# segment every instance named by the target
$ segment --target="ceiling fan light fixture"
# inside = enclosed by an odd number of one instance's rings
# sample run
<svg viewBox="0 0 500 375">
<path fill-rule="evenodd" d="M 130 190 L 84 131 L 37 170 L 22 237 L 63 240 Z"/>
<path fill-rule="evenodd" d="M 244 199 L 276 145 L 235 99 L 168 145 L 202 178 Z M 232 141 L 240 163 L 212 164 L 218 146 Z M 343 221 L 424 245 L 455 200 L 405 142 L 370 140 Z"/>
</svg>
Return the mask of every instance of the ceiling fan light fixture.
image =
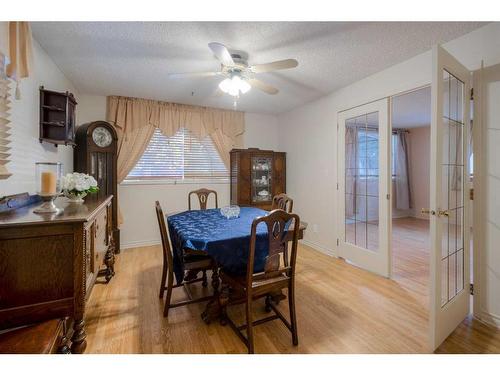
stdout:
<svg viewBox="0 0 500 375">
<path fill-rule="evenodd" d="M 251 85 L 245 80 L 241 80 L 239 88 L 242 94 L 244 94 L 248 92 L 251 88 Z"/>
<path fill-rule="evenodd" d="M 224 92 L 232 96 L 239 96 L 240 92 L 244 94 L 249 91 L 251 87 L 249 83 L 242 79 L 237 75 L 235 75 L 231 78 L 226 78 L 219 84 L 219 88 Z"/>
</svg>

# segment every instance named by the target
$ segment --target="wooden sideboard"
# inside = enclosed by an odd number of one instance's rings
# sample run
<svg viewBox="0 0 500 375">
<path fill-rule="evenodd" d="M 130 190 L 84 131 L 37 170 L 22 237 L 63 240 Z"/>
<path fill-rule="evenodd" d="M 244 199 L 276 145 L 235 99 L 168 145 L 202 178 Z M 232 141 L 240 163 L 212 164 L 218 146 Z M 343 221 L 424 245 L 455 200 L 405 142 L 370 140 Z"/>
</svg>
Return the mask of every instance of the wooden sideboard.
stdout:
<svg viewBox="0 0 500 375">
<path fill-rule="evenodd" d="M 64 210 L 58 215 L 43 215 L 32 213 L 37 204 L 18 208 L 9 212 L 0 213 L 0 330 L 12 327 L 44 321 L 51 319 L 68 317 L 72 322 L 71 353 L 82 353 L 86 346 L 86 337 L 84 317 L 86 300 L 89 296 L 98 275 L 103 275 L 108 282 L 114 274 L 114 247 L 112 231 L 112 195 L 104 198 L 87 197 L 84 204 L 68 203 L 67 198 L 57 198 L 56 205 Z"/>
</svg>

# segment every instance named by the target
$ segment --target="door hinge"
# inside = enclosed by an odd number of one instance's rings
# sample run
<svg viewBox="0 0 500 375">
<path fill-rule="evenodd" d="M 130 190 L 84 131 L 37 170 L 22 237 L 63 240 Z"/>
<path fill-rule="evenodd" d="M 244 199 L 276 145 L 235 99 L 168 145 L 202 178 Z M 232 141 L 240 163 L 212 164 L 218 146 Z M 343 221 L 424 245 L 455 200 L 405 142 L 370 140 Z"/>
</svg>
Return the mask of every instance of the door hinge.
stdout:
<svg viewBox="0 0 500 375">
<path fill-rule="evenodd" d="M 471 88 L 470 93 L 470 100 L 474 100 L 474 93 L 473 88 Z"/>
<path fill-rule="evenodd" d="M 474 200 L 474 190 L 472 187 L 469 191 L 469 198 L 470 200 Z"/>
<path fill-rule="evenodd" d="M 387 200 L 390 200 L 390 194 L 387 194 L 386 197 Z"/>
<path fill-rule="evenodd" d="M 337 182 L 336 187 L 336 189 L 339 190 L 339 184 Z"/>
<path fill-rule="evenodd" d="M 337 240 L 337 246 L 339 246 L 339 242 L 340 242 L 338 238 Z"/>
<path fill-rule="evenodd" d="M 471 282 L 469 287 L 470 295 L 474 295 L 474 284 L 472 283 Z"/>
</svg>

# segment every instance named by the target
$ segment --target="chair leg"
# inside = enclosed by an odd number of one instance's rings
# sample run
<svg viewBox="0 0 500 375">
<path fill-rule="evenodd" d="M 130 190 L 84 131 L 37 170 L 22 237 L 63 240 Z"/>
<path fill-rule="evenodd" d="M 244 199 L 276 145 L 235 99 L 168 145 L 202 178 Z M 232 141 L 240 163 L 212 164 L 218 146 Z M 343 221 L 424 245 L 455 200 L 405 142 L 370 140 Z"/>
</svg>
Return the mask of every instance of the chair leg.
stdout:
<svg viewBox="0 0 500 375">
<path fill-rule="evenodd" d="M 168 277 L 167 292 L 166 298 L 165 302 L 164 313 L 163 312 L 164 317 L 168 317 L 168 314 L 170 306 L 172 293 L 173 287 L 173 273 L 169 273 Z"/>
<path fill-rule="evenodd" d="M 209 286 L 208 285 L 206 270 L 203 270 L 202 282 L 202 286 L 205 287 Z"/>
<path fill-rule="evenodd" d="M 296 316 L 295 303 L 294 286 L 293 284 L 289 286 L 288 291 L 289 310 L 290 314 L 292 339 L 293 345 L 298 345 L 298 338 L 297 325 Z"/>
<path fill-rule="evenodd" d="M 167 274 L 167 270 L 165 266 L 164 265 L 162 272 L 161 282 L 160 289 L 159 298 L 162 299 L 164 295 L 166 278 Z"/>
<path fill-rule="evenodd" d="M 252 298 L 248 298 L 247 300 L 246 307 L 246 313 L 247 335 L 247 339 L 248 353 L 253 355 L 254 351 L 253 328 L 252 309 Z"/>
</svg>

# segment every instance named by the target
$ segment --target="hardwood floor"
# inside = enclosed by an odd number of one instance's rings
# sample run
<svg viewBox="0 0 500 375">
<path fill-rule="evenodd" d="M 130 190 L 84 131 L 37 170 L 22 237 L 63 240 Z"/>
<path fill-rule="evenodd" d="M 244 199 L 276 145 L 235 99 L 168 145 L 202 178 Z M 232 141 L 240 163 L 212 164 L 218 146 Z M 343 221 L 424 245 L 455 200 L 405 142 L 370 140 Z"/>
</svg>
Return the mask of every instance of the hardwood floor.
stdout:
<svg viewBox="0 0 500 375">
<path fill-rule="evenodd" d="M 297 310 L 299 330 L 299 347 L 292 346 L 290 332 L 277 320 L 255 328 L 255 353 L 428 353 L 429 349 L 426 344 L 428 323 L 425 277 L 420 274 L 427 271 L 419 256 L 408 258 L 395 252 L 395 280 L 385 279 L 318 252 L 304 245 L 300 245 L 297 266 Z M 159 245 L 125 250 L 117 258 L 116 275 L 108 285 L 97 284 L 89 301 L 87 321 L 88 345 L 86 353 L 246 353 L 246 348 L 228 326 L 223 327 L 217 323 L 207 325 L 199 318 L 205 304 L 185 306 L 171 310 L 168 318 L 162 318 L 163 301 L 158 298 L 159 282 L 161 274 L 161 250 Z M 439 352 L 500 352 L 500 334 L 495 335 L 473 320 L 465 323 L 441 346 Z M 190 290 L 194 296 L 211 291 L 195 284 Z M 232 308 L 232 316 L 243 318 L 241 309 Z M 264 315 L 263 303 L 255 311 L 259 317 Z M 174 298 L 181 298 L 182 289 L 178 288 L 174 293 Z M 416 269 L 406 263 L 405 258 L 416 264 Z M 485 336 L 487 341 L 476 345 Z"/>
<path fill-rule="evenodd" d="M 392 254 L 393 269 L 392 279 L 416 297 L 424 306 L 428 306 L 429 301 L 430 249 L 430 240 L 429 223 L 427 220 L 412 218 L 399 218 L 393 219 L 392 228 Z"/>
</svg>

